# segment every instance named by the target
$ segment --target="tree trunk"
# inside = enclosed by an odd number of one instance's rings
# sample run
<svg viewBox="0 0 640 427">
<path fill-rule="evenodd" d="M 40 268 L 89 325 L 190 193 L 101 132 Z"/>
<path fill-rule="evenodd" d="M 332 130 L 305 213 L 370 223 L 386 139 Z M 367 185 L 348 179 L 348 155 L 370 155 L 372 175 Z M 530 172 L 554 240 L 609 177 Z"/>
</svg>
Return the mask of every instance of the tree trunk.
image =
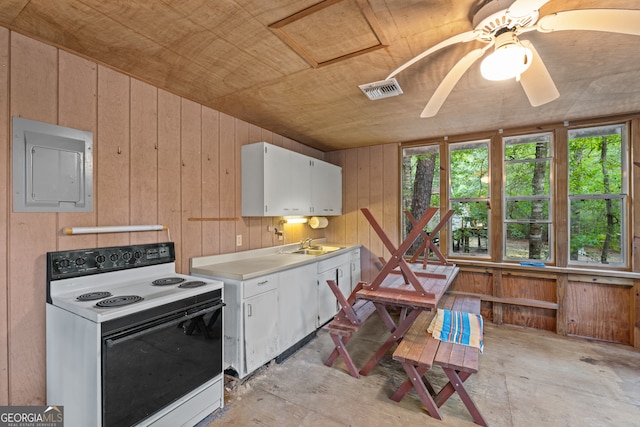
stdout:
<svg viewBox="0 0 640 427">
<path fill-rule="evenodd" d="M 436 154 L 420 155 L 417 160 L 415 178 L 413 184 L 413 194 L 410 211 L 417 221 L 422 217 L 430 205 L 435 168 L 436 158 Z M 424 240 L 421 236 L 413 244 L 407 254 L 414 254 L 417 250 Z M 407 220 L 407 234 L 411 231 L 413 227 L 411 223 Z"/>
<path fill-rule="evenodd" d="M 538 222 L 531 222 L 529 229 L 529 259 L 542 259 L 542 224 Z M 546 174 L 546 162 L 535 162 L 534 167 L 534 171 L 532 179 L 533 195 L 541 195 L 544 191 L 544 181 Z M 531 220 L 543 220 L 543 202 L 539 200 L 533 200 L 531 210 Z M 546 155 L 546 143 L 536 143 L 536 159 L 543 159 Z"/>
</svg>

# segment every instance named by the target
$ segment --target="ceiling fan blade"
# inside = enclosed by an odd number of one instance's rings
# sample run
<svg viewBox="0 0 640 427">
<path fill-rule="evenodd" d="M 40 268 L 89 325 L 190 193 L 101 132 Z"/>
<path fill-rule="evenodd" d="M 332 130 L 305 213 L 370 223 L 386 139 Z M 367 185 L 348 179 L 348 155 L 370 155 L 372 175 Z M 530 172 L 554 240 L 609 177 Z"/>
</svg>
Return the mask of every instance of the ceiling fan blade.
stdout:
<svg viewBox="0 0 640 427">
<path fill-rule="evenodd" d="M 407 68 L 431 54 L 441 49 L 454 44 L 459 43 L 467 42 L 478 39 L 478 38 L 481 33 L 475 30 L 472 30 L 450 37 L 426 50 L 405 63 L 393 71 L 387 76 L 385 80 L 388 80 Z"/>
<path fill-rule="evenodd" d="M 480 49 L 476 49 L 466 54 L 461 60 L 457 62 L 447 75 L 446 75 L 437 88 L 426 106 L 420 115 L 421 118 L 427 118 L 435 116 L 446 99 L 463 74 L 469 69 L 472 64 L 480 58 L 491 45 Z"/>
<path fill-rule="evenodd" d="M 532 62 L 530 66 L 520 77 L 520 82 L 532 106 L 535 107 L 553 101 L 559 97 L 559 93 L 543 61 L 531 42 L 527 40 L 522 40 L 521 43 L 532 51 Z"/>
<path fill-rule="evenodd" d="M 511 18 L 515 20 L 525 17 L 538 10 L 545 4 L 549 2 L 549 0 L 516 0 L 507 10 L 506 15 Z"/>
<path fill-rule="evenodd" d="M 583 10 L 574 10 L 558 12 L 542 17 L 538 22 L 538 31 L 545 33 L 548 32 L 568 30 L 584 30 L 599 31 L 635 35 L 640 35 L 640 10 L 614 9 L 585 9 Z"/>
</svg>

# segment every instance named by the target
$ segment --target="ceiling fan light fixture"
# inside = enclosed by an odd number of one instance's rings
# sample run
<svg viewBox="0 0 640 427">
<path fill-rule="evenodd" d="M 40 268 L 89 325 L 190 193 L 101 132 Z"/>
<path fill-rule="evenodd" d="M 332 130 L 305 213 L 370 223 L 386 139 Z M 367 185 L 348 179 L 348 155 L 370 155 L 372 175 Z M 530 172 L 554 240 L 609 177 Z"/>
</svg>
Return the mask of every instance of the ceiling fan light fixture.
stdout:
<svg viewBox="0 0 640 427">
<path fill-rule="evenodd" d="M 517 78 L 528 69 L 532 61 L 532 52 L 529 48 L 522 46 L 516 36 L 511 32 L 506 32 L 496 37 L 496 46 L 495 51 L 484 59 L 481 64 L 481 74 L 485 79 L 494 81 L 505 80 L 512 78 Z"/>
</svg>

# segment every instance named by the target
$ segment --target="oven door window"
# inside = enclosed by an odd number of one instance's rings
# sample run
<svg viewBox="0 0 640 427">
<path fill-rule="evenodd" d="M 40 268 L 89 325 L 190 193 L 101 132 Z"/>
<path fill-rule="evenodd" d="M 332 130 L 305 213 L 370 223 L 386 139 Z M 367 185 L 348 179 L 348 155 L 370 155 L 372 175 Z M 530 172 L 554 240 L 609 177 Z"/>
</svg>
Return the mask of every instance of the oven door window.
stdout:
<svg viewBox="0 0 640 427">
<path fill-rule="evenodd" d="M 129 329 L 102 339 L 102 357 L 103 373 L 102 378 L 103 426 L 128 426 L 136 424 L 168 405 L 183 398 L 188 393 L 220 374 L 222 370 L 222 303 L 218 304 L 185 317 L 184 312 Z"/>
</svg>

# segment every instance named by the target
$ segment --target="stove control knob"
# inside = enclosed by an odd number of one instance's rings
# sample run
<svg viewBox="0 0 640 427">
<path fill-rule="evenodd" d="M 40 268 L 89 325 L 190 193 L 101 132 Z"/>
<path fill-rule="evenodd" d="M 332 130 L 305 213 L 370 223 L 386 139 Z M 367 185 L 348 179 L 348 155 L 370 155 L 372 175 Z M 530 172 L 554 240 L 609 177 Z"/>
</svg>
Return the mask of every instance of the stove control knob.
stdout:
<svg viewBox="0 0 640 427">
<path fill-rule="evenodd" d="M 133 255 L 136 260 L 137 260 L 141 259 L 143 255 L 141 251 L 140 250 L 136 250 Z"/>
<path fill-rule="evenodd" d="M 110 255 L 110 260 L 114 262 L 118 260 L 119 257 L 118 254 L 114 253 Z"/>
<path fill-rule="evenodd" d="M 98 264 L 101 264 L 105 262 L 106 260 L 106 259 L 105 255 L 101 254 L 95 258 L 95 259 Z"/>
<path fill-rule="evenodd" d="M 70 261 L 69 260 L 65 258 L 65 259 L 58 260 L 57 263 L 58 268 L 65 268 L 69 267 L 70 263 Z"/>
<path fill-rule="evenodd" d="M 126 261 L 128 261 L 132 256 L 130 252 L 125 252 L 122 254 L 122 258 Z"/>
<path fill-rule="evenodd" d="M 81 266 L 85 264 L 87 259 L 80 257 L 75 260 L 75 264 L 78 266 Z"/>
</svg>

